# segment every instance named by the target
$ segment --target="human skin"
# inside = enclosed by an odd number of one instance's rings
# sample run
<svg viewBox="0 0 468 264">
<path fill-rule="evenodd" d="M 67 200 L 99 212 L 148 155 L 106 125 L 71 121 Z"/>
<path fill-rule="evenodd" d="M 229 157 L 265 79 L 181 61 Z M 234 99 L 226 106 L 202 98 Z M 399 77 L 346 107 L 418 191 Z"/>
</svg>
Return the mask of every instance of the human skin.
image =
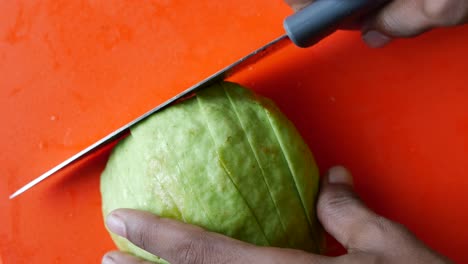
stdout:
<svg viewBox="0 0 468 264">
<path fill-rule="evenodd" d="M 215 233 L 207 231 L 199 227 L 160 217 L 145 212 L 128 209 L 118 209 L 109 214 L 106 220 L 107 227 L 114 233 L 126 238 L 137 246 L 174 264 L 203 264 L 218 263 L 235 264 L 248 263 L 339 264 L 344 263 L 369 264 L 382 263 L 443 264 L 451 262 L 426 246 L 414 236 L 403 226 L 378 215 L 365 206 L 353 190 L 353 180 L 349 172 L 344 167 L 333 167 L 322 181 L 317 207 L 318 217 L 324 228 L 331 235 L 347 249 L 347 254 L 336 257 L 330 257 L 313 254 L 304 251 L 269 247 L 259 247 Z M 102 264 L 149 264 L 151 263 L 119 251 L 114 251 L 106 254 L 102 259 Z"/>
<path fill-rule="evenodd" d="M 447 27 L 465 24 L 468 22 L 468 1 L 464 0 L 392 0 L 381 9 L 365 18 L 357 27 L 362 31 L 362 38 L 369 46 L 375 48 L 382 47 L 389 43 L 392 39 L 401 38 L 413 37 L 430 30 L 439 27 Z M 293 9 L 298 10 L 306 6 L 312 2 L 311 0 L 285 0 Z"/>
</svg>

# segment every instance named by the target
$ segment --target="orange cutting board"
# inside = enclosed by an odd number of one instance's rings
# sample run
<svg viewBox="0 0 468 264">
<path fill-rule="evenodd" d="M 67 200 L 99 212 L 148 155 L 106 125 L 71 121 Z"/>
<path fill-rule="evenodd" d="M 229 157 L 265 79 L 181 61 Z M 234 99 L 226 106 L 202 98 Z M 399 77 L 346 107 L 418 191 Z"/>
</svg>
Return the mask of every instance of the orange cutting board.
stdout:
<svg viewBox="0 0 468 264">
<path fill-rule="evenodd" d="M 91 1 L 71 0 L 19 1 L 0 0 L 0 147 L 0 264 L 41 263 L 99 263 L 102 254 L 114 247 L 104 227 L 100 208 L 99 177 L 109 153 L 107 148 L 13 200 L 8 200 L 8 195 L 27 182 L 122 125 L 268 41 L 282 34 L 282 19 L 292 12 L 281 0 L 198 1 L 166 0 L 142 1 Z M 385 216 L 404 224 L 427 244 L 461 264 L 468 262 L 468 230 L 466 226 L 468 215 L 468 73 L 468 27 L 434 31 L 417 39 L 397 41 L 385 49 L 373 50 L 364 46 L 357 32 L 339 32 L 311 49 L 287 48 L 233 79 L 273 99 L 296 125 L 312 149 L 322 171 L 334 164 L 346 164 L 355 174 L 357 190 L 370 207 Z"/>
</svg>

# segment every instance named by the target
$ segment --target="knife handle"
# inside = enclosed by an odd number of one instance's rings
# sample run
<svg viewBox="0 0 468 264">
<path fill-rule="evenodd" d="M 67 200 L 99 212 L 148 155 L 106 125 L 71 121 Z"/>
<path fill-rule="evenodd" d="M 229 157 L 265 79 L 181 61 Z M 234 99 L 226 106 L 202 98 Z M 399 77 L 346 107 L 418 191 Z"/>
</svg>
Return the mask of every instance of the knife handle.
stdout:
<svg viewBox="0 0 468 264">
<path fill-rule="evenodd" d="M 318 0 L 303 9 L 288 17 L 284 21 L 284 27 L 289 37 L 295 45 L 303 48 L 308 47 L 318 42 L 338 29 L 342 25 L 350 19 L 352 19 L 382 5 L 388 1 L 382 0 Z"/>
</svg>

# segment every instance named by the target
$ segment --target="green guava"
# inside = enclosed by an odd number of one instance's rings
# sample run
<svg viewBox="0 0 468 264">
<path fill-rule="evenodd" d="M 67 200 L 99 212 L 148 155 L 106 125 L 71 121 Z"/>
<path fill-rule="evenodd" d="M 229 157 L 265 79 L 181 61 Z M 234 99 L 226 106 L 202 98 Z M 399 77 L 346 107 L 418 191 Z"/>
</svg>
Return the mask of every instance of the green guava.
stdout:
<svg viewBox="0 0 468 264">
<path fill-rule="evenodd" d="M 165 217 L 175 219 L 257 245 L 300 249 L 318 253 L 322 247 L 323 236 L 315 215 L 315 205 L 319 181 L 318 170 L 311 152 L 292 123 L 283 115 L 273 102 L 233 83 L 223 82 L 204 89 L 191 98 L 169 107 L 151 116 L 133 128 L 130 135 L 115 147 L 101 176 L 101 186 L 103 213 L 105 215 L 118 208 L 132 208 L 146 211 Z M 128 241 L 111 233 L 113 239 L 119 249 L 158 263 L 168 263 L 163 260 L 135 246 Z"/>
</svg>

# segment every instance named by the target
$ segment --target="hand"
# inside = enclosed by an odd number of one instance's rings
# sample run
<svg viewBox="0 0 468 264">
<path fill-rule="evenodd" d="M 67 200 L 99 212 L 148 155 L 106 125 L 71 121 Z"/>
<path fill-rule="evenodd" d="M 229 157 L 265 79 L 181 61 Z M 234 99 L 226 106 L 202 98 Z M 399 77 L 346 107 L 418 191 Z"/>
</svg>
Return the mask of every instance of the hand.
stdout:
<svg viewBox="0 0 468 264">
<path fill-rule="evenodd" d="M 365 20 L 362 26 L 363 39 L 370 47 L 381 47 L 389 43 L 393 38 L 402 37 L 410 37 L 418 35 L 433 28 L 461 25 L 468 22 L 468 1 L 464 0 L 392 0 L 385 7 Z M 315 0 L 285 0 L 290 6 L 297 10 L 303 8 Z"/>
<path fill-rule="evenodd" d="M 400 263 L 424 264 L 433 263 L 451 263 L 450 261 L 432 251 L 424 245 L 402 226 L 376 214 L 366 207 L 357 197 L 352 188 L 352 178 L 345 168 L 335 167 L 330 170 L 326 180 L 322 180 L 322 186 L 318 201 L 317 210 L 319 219 L 327 232 L 337 239 L 349 251 L 346 255 L 335 257 L 320 256 L 297 250 L 255 246 L 211 232 L 206 231 L 201 228 L 171 220 L 158 217 L 148 213 L 127 209 L 119 209 L 110 213 L 106 220 L 108 228 L 113 232 L 126 238 L 136 245 L 175 264 L 184 263 L 196 264 L 209 263 L 225 263 L 229 264 L 252 263 L 334 264 L 345 263 L 351 264 Z M 106 254 L 103 259 L 102 264 L 150 264 L 127 254 L 115 251 Z"/>
</svg>

